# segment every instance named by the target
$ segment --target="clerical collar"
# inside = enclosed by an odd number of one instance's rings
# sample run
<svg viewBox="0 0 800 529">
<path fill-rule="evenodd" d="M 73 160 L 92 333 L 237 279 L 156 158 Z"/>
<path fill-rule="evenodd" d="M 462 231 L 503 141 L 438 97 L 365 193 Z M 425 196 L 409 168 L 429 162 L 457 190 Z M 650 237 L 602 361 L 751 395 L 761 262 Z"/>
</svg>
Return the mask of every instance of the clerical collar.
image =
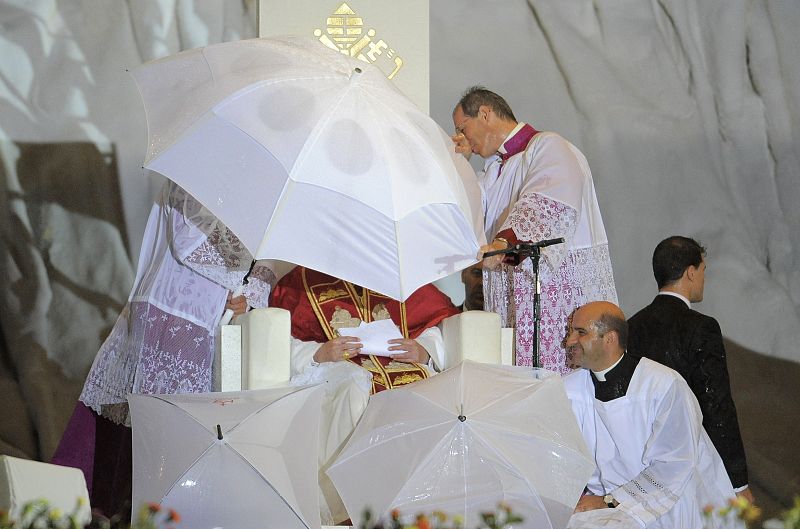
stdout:
<svg viewBox="0 0 800 529">
<path fill-rule="evenodd" d="M 514 155 L 523 151 L 527 146 L 533 136 L 538 133 L 533 127 L 523 122 L 518 122 L 513 130 L 509 134 L 499 148 L 498 153 L 503 161 Z"/>
<path fill-rule="evenodd" d="M 688 308 L 691 308 L 691 303 L 689 299 L 682 295 L 678 293 L 670 291 L 661 291 L 657 294 L 660 295 L 666 295 L 675 297 L 681 300 L 686 304 Z"/>
<path fill-rule="evenodd" d="M 605 403 L 625 396 L 641 357 L 636 356 L 635 354 L 625 353 L 614 366 L 604 371 L 605 381 L 599 381 L 593 373 L 591 377 L 595 392 L 595 399 Z"/>
<path fill-rule="evenodd" d="M 610 371 L 616 367 L 620 362 L 624 356 L 624 352 L 623 354 L 614 364 L 607 368 L 601 371 L 592 371 L 593 374 L 598 381 L 602 382 L 606 381 L 605 375 Z"/>
</svg>

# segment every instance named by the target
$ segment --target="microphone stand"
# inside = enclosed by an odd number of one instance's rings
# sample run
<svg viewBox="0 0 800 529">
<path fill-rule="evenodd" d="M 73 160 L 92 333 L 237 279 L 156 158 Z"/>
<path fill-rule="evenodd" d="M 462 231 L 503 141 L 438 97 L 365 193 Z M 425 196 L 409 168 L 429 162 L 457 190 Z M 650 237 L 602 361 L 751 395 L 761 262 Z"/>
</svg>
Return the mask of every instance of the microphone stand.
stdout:
<svg viewBox="0 0 800 529">
<path fill-rule="evenodd" d="M 541 255 L 541 249 L 548 246 L 565 243 L 565 238 L 561 238 L 549 239 L 531 243 L 519 243 L 502 250 L 491 251 L 484 254 L 483 258 L 490 257 L 496 255 L 517 255 L 521 264 L 528 256 L 531 260 L 535 287 L 534 294 L 534 335 L 532 355 L 532 367 L 535 368 L 541 367 L 539 355 L 540 347 L 540 322 L 541 318 L 540 301 L 539 263 Z"/>
</svg>

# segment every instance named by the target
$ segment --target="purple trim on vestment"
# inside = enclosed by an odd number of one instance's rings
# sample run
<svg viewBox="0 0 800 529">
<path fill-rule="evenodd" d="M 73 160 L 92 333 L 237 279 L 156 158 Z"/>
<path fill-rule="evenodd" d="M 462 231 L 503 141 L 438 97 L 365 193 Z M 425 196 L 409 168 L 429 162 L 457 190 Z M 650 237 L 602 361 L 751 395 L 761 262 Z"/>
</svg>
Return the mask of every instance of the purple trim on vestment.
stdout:
<svg viewBox="0 0 800 529">
<path fill-rule="evenodd" d="M 521 152 L 526 148 L 530 141 L 539 131 L 535 130 L 531 125 L 525 124 L 514 136 L 506 141 L 503 145 L 506 151 L 505 153 L 500 152 L 501 159 L 504 161 L 510 157 Z"/>
</svg>

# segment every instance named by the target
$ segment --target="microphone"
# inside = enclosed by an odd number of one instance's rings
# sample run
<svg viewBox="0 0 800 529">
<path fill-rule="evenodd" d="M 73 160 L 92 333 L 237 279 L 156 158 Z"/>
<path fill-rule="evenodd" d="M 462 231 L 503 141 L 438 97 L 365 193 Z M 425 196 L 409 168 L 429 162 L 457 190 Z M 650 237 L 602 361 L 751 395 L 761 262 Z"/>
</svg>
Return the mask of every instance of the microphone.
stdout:
<svg viewBox="0 0 800 529">
<path fill-rule="evenodd" d="M 502 254 L 515 254 L 528 256 L 542 248 L 557 244 L 561 244 L 565 242 L 565 238 L 562 237 L 558 238 L 548 239 L 536 242 L 531 242 L 519 243 L 502 250 L 498 250 L 485 253 L 482 258 L 485 258 Z"/>
<path fill-rule="evenodd" d="M 557 244 L 561 244 L 565 242 L 565 239 L 562 237 L 558 238 L 548 239 L 532 243 L 521 243 L 517 246 L 529 246 L 541 248 Z"/>
</svg>

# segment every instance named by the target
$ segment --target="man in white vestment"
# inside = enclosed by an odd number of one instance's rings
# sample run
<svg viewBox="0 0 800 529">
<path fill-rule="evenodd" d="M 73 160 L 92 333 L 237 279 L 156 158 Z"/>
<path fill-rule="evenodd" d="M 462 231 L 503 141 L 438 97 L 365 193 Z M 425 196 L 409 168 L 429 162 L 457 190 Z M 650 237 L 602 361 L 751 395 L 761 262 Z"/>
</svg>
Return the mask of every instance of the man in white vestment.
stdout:
<svg viewBox="0 0 800 529">
<path fill-rule="evenodd" d="M 139 256 L 137 275 L 128 302 L 97 354 L 86 380 L 77 406 L 51 462 L 83 469 L 93 505 L 109 516 L 117 513 L 131 497 L 131 438 L 129 409 L 126 398 L 130 394 L 206 393 L 212 389 L 212 365 L 215 336 L 225 309 L 229 308 L 235 313 L 243 312 L 248 306 L 265 308 L 275 275 L 265 262 L 252 266 L 252 256 L 237 237 L 213 214 L 177 184 L 167 180 L 151 209 Z M 232 297 L 248 274 L 249 279 L 240 296 Z"/>
<path fill-rule="evenodd" d="M 447 367 L 443 340 L 437 325 L 444 319 L 459 312 L 447 297 L 433 285 L 424 285 L 403 302 L 314 270 L 298 266 L 283 277 L 276 285 L 270 297 L 270 306 L 291 311 L 291 383 L 300 385 L 326 383 L 326 389 L 320 431 L 320 472 L 321 516 L 323 524 L 329 525 L 341 522 L 349 516 L 325 471 L 335 459 L 360 418 L 371 394 L 423 379 Z M 340 329 L 385 319 L 394 322 L 402 336 L 389 342 L 390 357 L 362 353 L 363 343 L 357 338 L 339 334 Z"/>
<path fill-rule="evenodd" d="M 538 358 L 532 358 L 535 338 L 533 300 L 535 290 L 532 261 L 526 258 L 518 267 L 516 261 L 498 256 L 484 260 L 485 310 L 499 313 L 504 327 L 515 327 L 516 364 L 535 365 L 563 373 L 570 372 L 570 363 L 561 344 L 567 324 L 567 318 L 574 308 L 590 300 L 617 300 L 607 240 L 588 164 L 582 153 L 557 133 L 536 131 L 531 125 L 517 121 L 510 107 L 502 97 L 481 87 L 473 87 L 464 94 L 453 112 L 456 150 L 466 155 L 478 154 L 486 160 L 484 171 L 479 178 L 483 192 L 486 237 L 491 243 L 481 248 L 483 252 L 505 249 L 520 242 L 533 242 L 562 237 L 567 242 L 543 248 L 540 264 L 541 303 L 540 346 Z"/>
<path fill-rule="evenodd" d="M 580 368 L 564 378 L 567 393 L 590 452 L 594 454 L 597 467 L 578 503 L 569 527 L 616 526 L 624 527 L 700 529 L 716 527 L 715 521 L 703 518 L 702 509 L 707 505 L 724 506 L 735 494 L 722 461 L 702 425 L 702 417 L 697 400 L 684 380 L 677 372 L 649 359 L 626 352 L 627 326 L 624 315 L 617 305 L 606 302 L 592 302 L 576 310 L 566 344 Z"/>
</svg>

